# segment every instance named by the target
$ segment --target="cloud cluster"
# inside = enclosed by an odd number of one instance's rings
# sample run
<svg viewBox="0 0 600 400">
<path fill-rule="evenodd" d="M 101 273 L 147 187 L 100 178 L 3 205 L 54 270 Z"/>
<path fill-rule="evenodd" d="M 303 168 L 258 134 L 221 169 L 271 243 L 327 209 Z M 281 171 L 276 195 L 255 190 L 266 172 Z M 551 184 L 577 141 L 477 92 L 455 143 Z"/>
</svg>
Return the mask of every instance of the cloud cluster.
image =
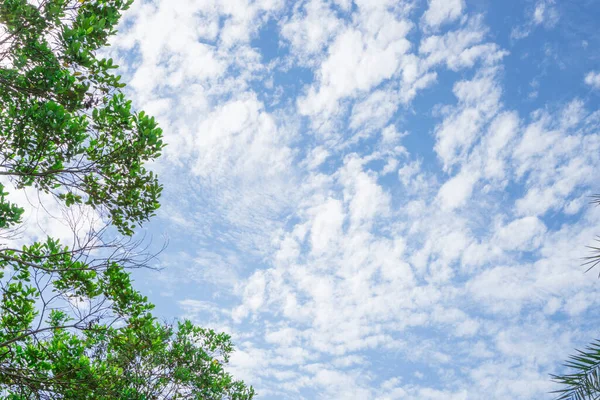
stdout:
<svg viewBox="0 0 600 400">
<path fill-rule="evenodd" d="M 163 1 L 141 2 L 127 15 L 112 49 L 132 83 L 131 92 L 138 105 L 157 115 L 167 134 L 168 152 L 156 167 L 167 184 L 161 223 L 168 227 L 174 249 L 164 256 L 167 271 L 150 286 L 173 299 L 173 312 L 230 332 L 238 346 L 232 362 L 235 372 L 256 386 L 263 398 L 418 399 L 539 398 L 553 388 L 548 377 L 576 344 L 589 340 L 596 319 L 588 312 L 599 300 L 594 279 L 576 267 L 600 220 L 600 211 L 585 206 L 600 165 L 599 112 L 576 96 L 531 109 L 506 96 L 505 69 L 519 58 L 495 42 L 484 16 L 469 9 L 464 1 L 268 1 Z M 531 26 L 551 27 L 559 16 L 553 1 L 538 1 L 530 11 Z M 266 60 L 261 40 L 275 36 L 276 58 Z M 597 87 L 592 71 L 584 82 Z"/>
</svg>

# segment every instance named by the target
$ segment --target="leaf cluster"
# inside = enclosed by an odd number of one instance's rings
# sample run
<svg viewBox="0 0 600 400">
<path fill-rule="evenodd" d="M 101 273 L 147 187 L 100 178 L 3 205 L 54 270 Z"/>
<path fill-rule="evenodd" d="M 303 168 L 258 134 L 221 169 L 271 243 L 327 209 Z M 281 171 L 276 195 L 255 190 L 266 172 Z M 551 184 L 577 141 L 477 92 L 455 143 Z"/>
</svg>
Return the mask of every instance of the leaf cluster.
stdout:
<svg viewBox="0 0 600 400">
<path fill-rule="evenodd" d="M 554 392 L 558 395 L 557 400 L 585 400 L 600 399 L 600 340 L 596 340 L 583 350 L 577 350 L 576 354 L 570 357 L 565 366 L 573 370 L 575 372 L 559 376 L 554 374 L 552 377 L 555 382 L 561 384 L 562 388 Z"/>
<path fill-rule="evenodd" d="M 124 85 L 114 71 L 117 67 L 111 59 L 97 58 L 95 54 L 114 32 L 121 13 L 130 6 L 131 1 L 113 0 L 76 1 L 60 0 L 43 0 L 38 7 L 25 0 L 8 0 L 0 3 L 0 22 L 4 30 L 0 37 L 0 169 L 0 175 L 9 176 L 18 187 L 33 186 L 44 192 L 53 193 L 67 205 L 82 203 L 103 211 L 120 233 L 131 235 L 135 227 L 153 215 L 159 206 L 158 199 L 162 188 L 154 174 L 143 165 L 158 157 L 163 147 L 162 132 L 154 119 L 143 112 L 134 112 L 131 103 L 120 90 Z"/>
<path fill-rule="evenodd" d="M 0 182 L 0 288 L 0 397 L 11 399 L 231 399 L 244 400 L 253 398 L 254 390 L 232 377 L 224 368 L 233 349 L 230 336 L 183 321 L 174 325 L 158 321 L 152 313 L 154 306 L 134 287 L 127 268 L 145 266 L 146 258 L 139 259 L 127 238 L 158 209 L 162 185 L 146 165 L 159 157 L 164 146 L 162 132 L 154 118 L 135 110 L 122 91 L 124 87 L 113 60 L 98 57 L 97 52 L 115 32 L 121 15 L 131 4 L 133 0 L 2 0 L 0 4 L 0 179 L 9 181 L 16 189 L 31 188 L 52 195 L 67 211 L 87 206 L 100 215 L 106 226 L 100 230 L 91 228 L 82 238 L 73 226 L 74 244 L 70 247 L 50 237 L 17 247 L 8 234 L 22 225 L 23 207 L 9 200 L 8 185 Z M 106 239 L 111 226 L 115 228 L 120 239 Z"/>
</svg>

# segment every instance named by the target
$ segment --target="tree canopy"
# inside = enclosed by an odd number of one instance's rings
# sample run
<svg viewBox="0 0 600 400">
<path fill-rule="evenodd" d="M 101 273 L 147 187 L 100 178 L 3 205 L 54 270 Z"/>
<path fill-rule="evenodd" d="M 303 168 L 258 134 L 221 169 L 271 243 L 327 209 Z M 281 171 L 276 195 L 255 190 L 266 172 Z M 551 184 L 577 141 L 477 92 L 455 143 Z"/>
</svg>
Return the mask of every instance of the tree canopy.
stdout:
<svg viewBox="0 0 600 400">
<path fill-rule="evenodd" d="M 133 0 L 5 0 L 0 3 L 0 293 L 0 395 L 10 399 L 169 399 L 186 398 L 209 399 L 252 399 L 254 391 L 224 370 L 233 349 L 229 335 L 198 327 L 187 321 L 170 324 L 161 322 L 152 314 L 153 306 L 133 285 L 126 268 L 144 266 L 149 259 L 133 255 L 137 242 L 130 239 L 135 230 L 156 213 L 162 188 L 156 176 L 146 168 L 147 163 L 158 158 L 163 147 L 162 132 L 154 118 L 134 109 L 122 91 L 123 86 L 112 59 L 100 58 L 97 53 L 114 33 L 122 12 L 130 6 Z M 33 190 L 52 196 L 66 209 L 90 209 L 104 223 L 100 229 L 91 225 L 86 232 L 77 231 L 70 246 L 50 236 L 23 245 L 19 238 L 24 206 L 9 200 L 9 190 Z"/>
</svg>

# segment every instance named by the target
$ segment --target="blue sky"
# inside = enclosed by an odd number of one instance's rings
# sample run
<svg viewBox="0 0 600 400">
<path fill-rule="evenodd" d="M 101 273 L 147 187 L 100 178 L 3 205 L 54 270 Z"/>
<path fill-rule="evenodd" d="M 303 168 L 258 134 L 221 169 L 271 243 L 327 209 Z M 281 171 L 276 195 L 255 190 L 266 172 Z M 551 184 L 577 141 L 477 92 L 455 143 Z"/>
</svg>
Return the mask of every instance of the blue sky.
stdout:
<svg viewBox="0 0 600 400">
<path fill-rule="evenodd" d="M 119 63 L 135 106 L 158 117 L 168 144 L 163 158 L 154 165 L 165 186 L 161 212 L 145 229 L 159 246 L 166 236 L 170 245 L 160 256 L 161 272 L 137 271 L 136 281 L 166 319 L 189 317 L 199 324 L 230 332 L 237 347 L 230 370 L 256 387 L 261 399 L 542 399 L 554 388 L 547 374 L 558 372 L 565 357 L 597 336 L 598 281 L 594 273 L 585 274 L 579 262 L 599 231 L 600 211 L 589 206 L 587 196 L 600 189 L 596 178 L 600 165 L 600 25 L 600 8 L 597 1 L 385 0 L 157 0 L 136 2 L 126 16 L 109 52 Z"/>
</svg>

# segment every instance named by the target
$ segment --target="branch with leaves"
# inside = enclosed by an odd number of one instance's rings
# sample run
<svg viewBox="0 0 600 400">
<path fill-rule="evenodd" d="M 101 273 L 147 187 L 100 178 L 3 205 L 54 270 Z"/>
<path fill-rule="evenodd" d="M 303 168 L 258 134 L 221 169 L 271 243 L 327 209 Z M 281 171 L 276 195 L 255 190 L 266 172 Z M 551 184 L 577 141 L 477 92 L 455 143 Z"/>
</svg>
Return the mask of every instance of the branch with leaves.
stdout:
<svg viewBox="0 0 600 400">
<path fill-rule="evenodd" d="M 553 380 L 563 386 L 563 388 L 554 392 L 558 394 L 557 400 L 593 400 L 600 399 L 600 340 L 596 340 L 589 345 L 585 350 L 578 350 L 576 354 L 570 357 L 565 366 L 577 371 L 569 374 L 559 376 L 552 375 Z"/>
<path fill-rule="evenodd" d="M 153 216 L 158 208 L 162 185 L 146 165 L 160 156 L 163 147 L 162 132 L 153 117 L 134 110 L 131 102 L 121 91 L 124 86 L 112 60 L 97 57 L 96 53 L 114 33 L 122 12 L 128 9 L 133 0 L 2 0 L 0 7 L 0 397 L 14 399 L 167 399 L 250 400 L 255 391 L 230 375 L 225 369 L 233 348 L 230 336 L 183 321 L 174 325 L 161 322 L 151 313 L 154 307 L 133 285 L 127 269 L 147 267 L 152 258 L 133 237 L 134 230 Z M 82 214 L 68 223 L 74 236 L 70 247 L 51 237 L 39 238 L 29 245 L 15 244 L 24 226 L 22 205 L 9 201 L 11 184 L 14 190 L 32 190 L 53 198 L 66 214 Z M 87 220 L 82 209 L 91 209 L 97 220 Z"/>
</svg>

